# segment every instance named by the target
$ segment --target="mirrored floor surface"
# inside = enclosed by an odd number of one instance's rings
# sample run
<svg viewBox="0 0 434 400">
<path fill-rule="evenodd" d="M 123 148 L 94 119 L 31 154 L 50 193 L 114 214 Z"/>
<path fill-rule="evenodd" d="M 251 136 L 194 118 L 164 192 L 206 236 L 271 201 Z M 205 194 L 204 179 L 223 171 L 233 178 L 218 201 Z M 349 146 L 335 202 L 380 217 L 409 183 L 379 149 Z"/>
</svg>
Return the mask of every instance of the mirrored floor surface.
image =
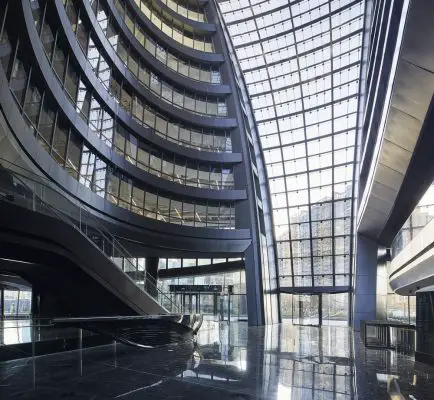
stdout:
<svg viewBox="0 0 434 400">
<path fill-rule="evenodd" d="M 250 329 L 246 323 L 235 323 L 206 321 L 199 333 L 196 343 L 187 342 L 178 345 L 151 349 L 139 349 L 114 343 L 109 345 L 0 363 L 0 399 L 189 399 L 224 400 L 271 399 L 276 400 L 389 399 L 400 391 L 404 399 L 434 399 L 434 368 L 416 363 L 411 357 L 386 350 L 364 349 L 357 334 L 345 327 L 303 327 L 284 324 Z"/>
</svg>

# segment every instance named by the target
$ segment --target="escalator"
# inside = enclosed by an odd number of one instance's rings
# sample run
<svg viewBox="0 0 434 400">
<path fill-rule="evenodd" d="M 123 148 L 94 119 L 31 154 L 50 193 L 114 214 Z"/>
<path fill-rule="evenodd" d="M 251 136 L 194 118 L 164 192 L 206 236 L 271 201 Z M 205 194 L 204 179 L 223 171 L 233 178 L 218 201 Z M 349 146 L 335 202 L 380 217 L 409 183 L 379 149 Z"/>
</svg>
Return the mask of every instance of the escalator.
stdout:
<svg viewBox="0 0 434 400">
<path fill-rule="evenodd" d="M 182 310 L 157 289 L 156 281 L 132 261 L 125 249 L 104 226 L 100 219 L 95 216 L 79 202 L 56 189 L 45 179 L 19 167 L 1 160 L 0 173 L 0 271 L 16 274 L 31 283 L 34 291 L 39 294 L 37 307 L 44 316 L 62 316 L 159 315 L 172 313 L 181 314 Z M 116 258 L 124 258 L 126 267 L 124 272 L 112 261 Z"/>
</svg>

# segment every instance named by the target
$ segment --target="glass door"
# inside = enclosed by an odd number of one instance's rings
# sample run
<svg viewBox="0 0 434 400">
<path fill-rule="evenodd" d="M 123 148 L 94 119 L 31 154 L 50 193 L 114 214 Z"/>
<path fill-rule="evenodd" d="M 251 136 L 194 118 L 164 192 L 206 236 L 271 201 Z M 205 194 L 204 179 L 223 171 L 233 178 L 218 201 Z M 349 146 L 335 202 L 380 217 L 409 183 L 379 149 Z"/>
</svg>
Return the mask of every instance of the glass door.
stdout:
<svg viewBox="0 0 434 400">
<path fill-rule="evenodd" d="M 348 325 L 349 320 L 348 309 L 349 299 L 349 292 L 343 293 L 327 293 L 312 295 L 291 294 L 281 293 L 281 311 L 282 319 L 297 325 Z"/>
<path fill-rule="evenodd" d="M 216 315 L 217 311 L 216 312 L 215 295 L 213 294 L 209 294 L 201 293 L 200 296 L 200 313 L 207 317 Z"/>
<path fill-rule="evenodd" d="M 220 320 L 223 321 L 230 321 L 231 303 L 230 299 L 231 295 L 225 294 L 220 296 Z"/>
<path fill-rule="evenodd" d="M 348 325 L 348 315 L 349 293 L 345 292 L 347 293 L 322 294 L 322 325 Z"/>
<path fill-rule="evenodd" d="M 293 308 L 293 324 L 302 325 L 313 325 L 317 326 L 320 325 L 320 313 L 321 295 L 293 295 L 293 300 L 292 304 Z"/>
<path fill-rule="evenodd" d="M 198 301 L 198 294 L 196 293 L 183 293 L 183 302 L 184 310 L 189 313 L 198 313 L 199 304 Z"/>
</svg>

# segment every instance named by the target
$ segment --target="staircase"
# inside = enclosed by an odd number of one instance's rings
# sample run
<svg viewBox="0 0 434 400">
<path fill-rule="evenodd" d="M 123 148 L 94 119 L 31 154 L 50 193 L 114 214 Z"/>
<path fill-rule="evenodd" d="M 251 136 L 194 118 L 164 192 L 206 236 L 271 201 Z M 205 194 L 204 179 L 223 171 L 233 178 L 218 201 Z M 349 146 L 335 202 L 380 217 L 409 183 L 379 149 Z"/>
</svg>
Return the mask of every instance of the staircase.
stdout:
<svg viewBox="0 0 434 400">
<path fill-rule="evenodd" d="M 73 314 L 77 316 L 113 314 L 110 303 L 119 315 L 150 315 L 183 314 L 183 308 L 176 304 L 158 288 L 157 281 L 138 265 L 137 260 L 133 258 L 115 236 L 111 234 L 101 220 L 79 201 L 69 196 L 48 180 L 6 160 L 0 159 L 0 257 L 23 260 L 24 263 L 13 264 L 19 274 L 28 275 L 42 285 L 51 281 L 51 289 L 67 300 L 68 296 L 73 296 L 68 306 L 78 308 Z M 120 258 L 124 259 L 123 270 L 114 262 Z M 95 303 L 96 293 L 108 302 Z M 37 274 L 32 271 L 29 263 L 38 264 Z M 62 292 L 69 292 L 67 296 L 62 296 Z"/>
</svg>

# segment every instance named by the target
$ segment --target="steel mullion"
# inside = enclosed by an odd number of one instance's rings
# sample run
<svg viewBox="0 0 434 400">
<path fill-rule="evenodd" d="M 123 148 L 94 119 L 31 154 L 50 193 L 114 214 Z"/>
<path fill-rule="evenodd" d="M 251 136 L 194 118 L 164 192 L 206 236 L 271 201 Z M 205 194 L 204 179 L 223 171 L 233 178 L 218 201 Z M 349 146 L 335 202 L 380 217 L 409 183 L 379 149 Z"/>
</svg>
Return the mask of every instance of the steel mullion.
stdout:
<svg viewBox="0 0 434 400">
<path fill-rule="evenodd" d="M 354 232 L 355 226 L 355 222 L 356 186 L 356 178 L 358 157 L 357 152 L 361 149 L 358 149 L 358 142 L 360 131 L 359 127 L 360 121 L 360 94 L 362 90 L 362 64 L 360 61 L 359 74 L 359 91 L 357 113 L 356 126 L 354 144 L 354 154 L 353 159 L 354 163 L 352 180 L 353 182 L 351 202 L 351 211 L 350 215 L 351 221 L 350 236 L 351 234 L 349 254 L 350 259 L 349 268 L 349 285 L 352 292 L 349 295 L 349 309 L 348 322 L 350 325 L 353 321 L 353 295 L 354 291 L 353 282 L 353 274 L 354 258 L 353 254 L 355 245 L 356 236 L 356 232 Z M 364 19 L 363 28 L 365 30 L 367 10 L 368 6 L 365 0 L 363 18 Z M 366 40 L 366 35 L 363 33 L 361 49 L 362 49 Z"/>
<path fill-rule="evenodd" d="M 300 64 L 298 54 L 298 48 L 295 34 L 295 30 L 293 32 L 295 51 L 297 58 L 298 73 L 299 77 L 300 85 L 300 91 L 302 95 L 301 99 L 302 103 L 303 127 L 305 140 L 306 164 L 307 185 L 308 187 L 307 192 L 308 204 L 309 226 L 310 255 L 311 263 L 311 285 L 313 288 L 313 278 L 314 274 L 313 267 L 313 255 L 312 232 L 312 225 L 311 211 L 310 186 L 310 182 L 308 156 L 308 154 L 306 128 L 305 110 L 304 103 L 303 90 L 301 82 L 301 75 Z M 289 6 L 289 10 L 292 20 L 292 10 Z M 303 261 L 304 257 L 301 257 L 303 266 Z M 291 249 L 292 251 L 292 244 Z"/>
<path fill-rule="evenodd" d="M 332 131 L 333 133 L 331 142 L 332 146 L 332 205 L 331 209 L 332 221 L 332 231 L 331 229 L 332 237 L 332 256 L 331 254 L 332 262 L 332 286 L 336 286 L 336 281 L 335 250 L 335 214 L 334 210 L 335 200 L 334 188 L 335 184 L 335 178 L 334 173 L 335 169 L 334 132 L 335 124 L 334 111 L 334 107 L 332 107 L 331 112 L 331 116 Z M 334 93 L 334 81 L 333 76 L 334 72 L 333 67 L 333 58 L 332 29 L 332 19 L 330 14 L 329 17 L 329 21 L 330 45 L 330 49 L 331 87 L 331 97 L 333 104 L 335 104 Z M 329 1 L 329 12 L 331 12 L 331 4 Z"/>
</svg>

